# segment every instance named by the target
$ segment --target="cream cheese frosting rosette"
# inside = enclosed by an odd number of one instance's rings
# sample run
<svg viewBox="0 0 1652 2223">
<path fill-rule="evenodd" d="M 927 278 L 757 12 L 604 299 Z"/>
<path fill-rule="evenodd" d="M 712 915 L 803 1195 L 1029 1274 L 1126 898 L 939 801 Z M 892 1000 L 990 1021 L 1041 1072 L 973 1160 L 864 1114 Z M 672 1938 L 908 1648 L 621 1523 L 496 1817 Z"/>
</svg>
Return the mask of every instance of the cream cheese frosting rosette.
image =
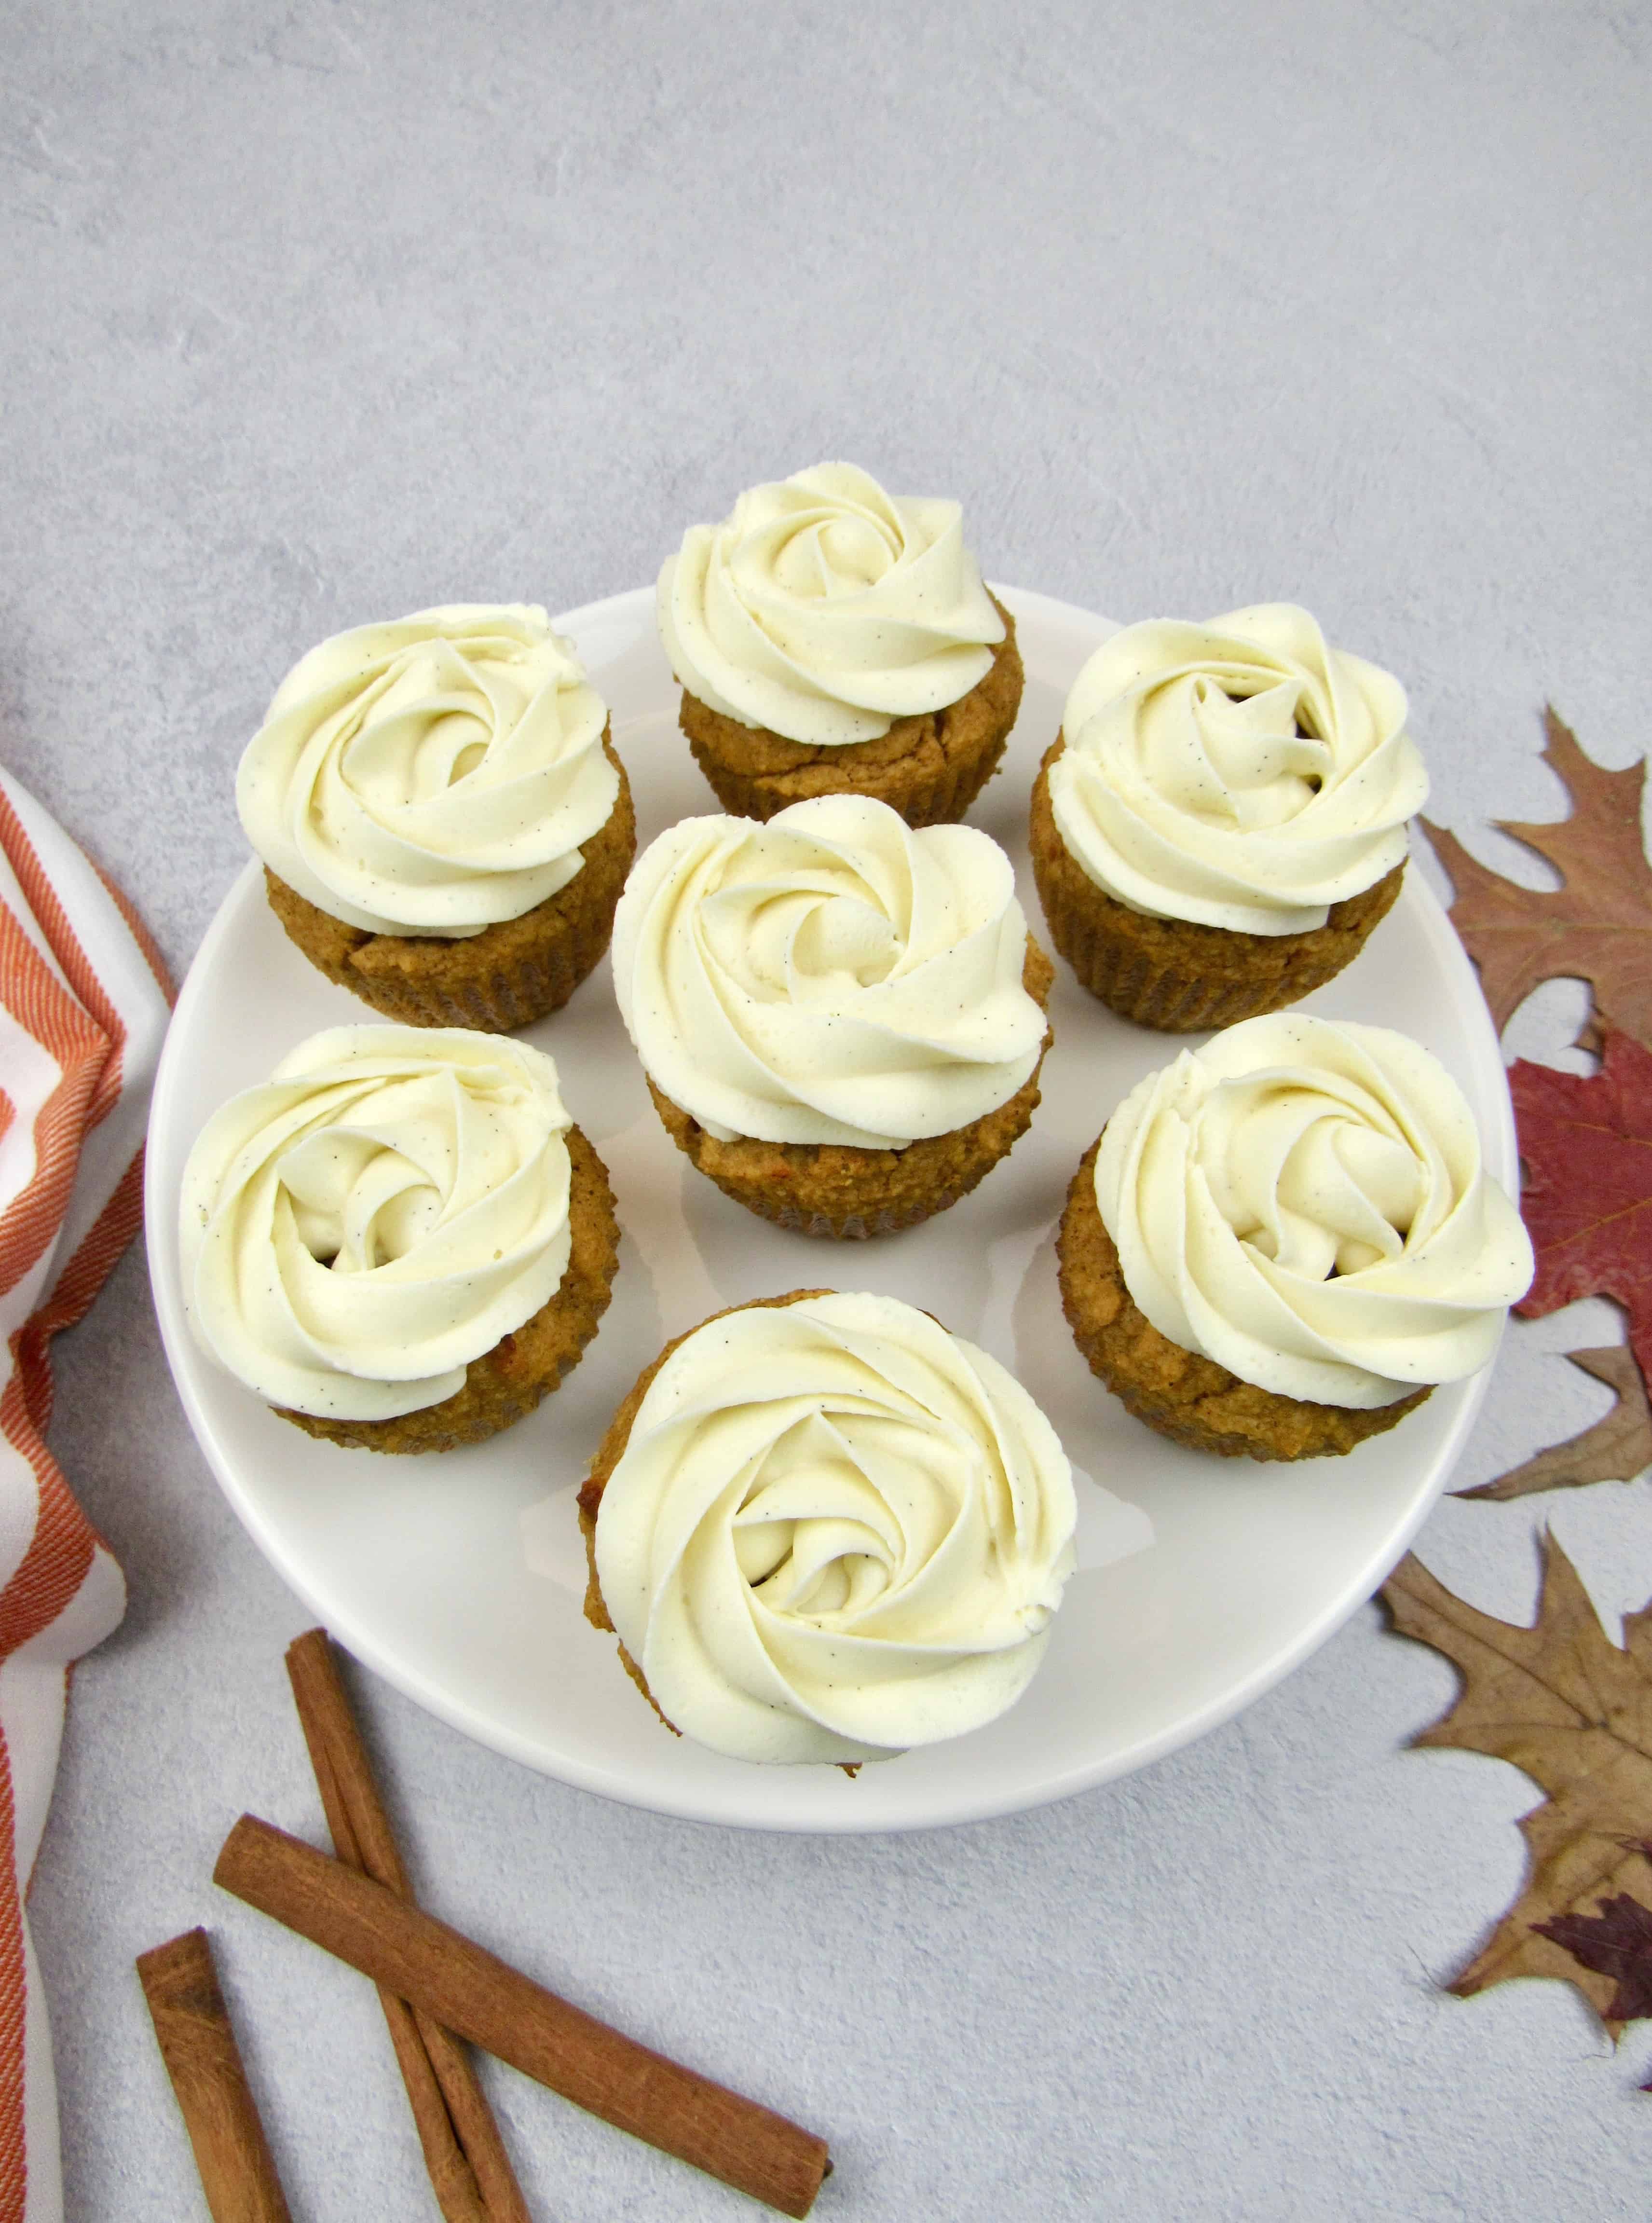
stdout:
<svg viewBox="0 0 1652 2223">
<path fill-rule="evenodd" d="M 634 866 L 615 919 L 614 980 L 623 1019 L 655 1090 L 716 1142 L 839 1146 L 864 1154 L 904 1151 L 924 1138 L 949 1137 L 1002 1108 L 1032 1083 L 1046 1038 L 1045 1012 L 1024 984 L 1033 953 L 1007 856 L 985 834 L 953 825 L 914 832 L 889 807 L 865 797 L 832 795 L 791 807 L 764 824 L 723 816 L 686 820 L 659 836 Z"/>
<path fill-rule="evenodd" d="M 892 497 L 866 472 L 845 463 L 826 463 L 743 494 L 724 524 L 692 526 L 659 574 L 657 601 L 660 633 L 682 686 L 725 717 L 813 746 L 841 746 L 883 736 L 895 720 L 955 703 L 985 677 L 1006 628 L 963 538 L 961 507 L 953 501 Z"/>
<path fill-rule="evenodd" d="M 568 886 L 582 867 L 581 849 L 613 813 L 620 775 L 602 746 L 608 714 L 569 642 L 552 631 L 543 608 L 509 605 L 443 607 L 337 634 L 309 652 L 283 682 L 240 765 L 236 798 L 244 831 L 266 865 L 303 898 L 333 918 L 370 933 L 462 939 L 526 912 Z"/>
<path fill-rule="evenodd" d="M 1407 822 L 1428 799 L 1428 773 L 1408 730 L 1405 692 L 1389 673 L 1326 642 L 1314 618 L 1294 605 L 1266 605 L 1235 611 L 1203 625 L 1159 620 L 1124 628 L 1090 657 L 1070 693 L 1062 725 L 1065 746 L 1048 771 L 1051 808 L 1064 845 L 1086 875 L 1114 899 L 1137 911 L 1256 935 L 1292 935 L 1325 926 L 1332 905 L 1365 891 L 1404 861 Z"/>
<path fill-rule="evenodd" d="M 1530 1243 L 1515 1206 L 1484 1167 L 1475 1123 L 1460 1090 L 1435 1057 L 1401 1033 L 1374 1026 L 1291 1015 L 1258 1017 L 1231 1028 L 1140 1083 L 1109 1120 L 1095 1162 L 1095 1199 L 1134 1305 L 1168 1342 L 1209 1358 L 1242 1381 L 1285 1398 L 1360 1410 L 1388 1407 L 1423 1386 L 1462 1379 L 1492 1358 L 1507 1308 L 1527 1291 L 1534 1269 Z"/>
<path fill-rule="evenodd" d="M 694 757 L 725 810 L 763 821 L 793 803 L 826 793 L 861 793 L 890 803 L 914 827 L 958 821 L 997 767 L 1019 709 L 1024 676 L 1010 614 L 987 589 L 964 538 L 960 507 L 953 501 L 890 496 L 863 469 L 829 462 L 744 494 L 723 524 L 692 526 L 660 574 L 656 598 L 661 635 L 682 691 L 679 716 Z"/>
<path fill-rule="evenodd" d="M 762 1762 L 857 1762 L 976 1729 L 1014 1704 L 1037 1669 L 1074 1559 L 1075 1499 L 1071 1469 L 1051 1424 L 1002 1365 L 912 1307 L 887 1296 L 824 1293 L 735 1311 L 708 1321 L 670 1349 L 652 1372 L 620 1444 L 606 1444 L 581 1500 L 602 1607 L 654 1701 L 671 1725 L 722 1754 Z"/>
<path fill-rule="evenodd" d="M 330 1420 L 386 1422 L 443 1402 L 465 1387 L 468 1367 L 541 1311 L 558 1292 L 570 1260 L 570 1126 L 550 1058 L 499 1036 L 368 1024 L 327 1030 L 298 1045 L 266 1082 L 234 1098 L 212 1116 L 190 1152 L 179 1209 L 182 1275 L 191 1326 L 207 1352 L 274 1407 Z"/>
</svg>

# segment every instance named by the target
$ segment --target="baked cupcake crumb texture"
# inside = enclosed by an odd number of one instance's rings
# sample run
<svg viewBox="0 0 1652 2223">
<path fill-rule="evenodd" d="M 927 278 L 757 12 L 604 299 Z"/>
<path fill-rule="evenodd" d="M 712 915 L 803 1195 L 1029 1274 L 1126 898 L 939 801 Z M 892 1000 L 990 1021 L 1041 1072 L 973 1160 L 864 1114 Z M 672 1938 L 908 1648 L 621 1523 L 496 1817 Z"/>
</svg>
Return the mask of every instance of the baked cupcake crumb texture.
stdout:
<svg viewBox="0 0 1652 2223">
<path fill-rule="evenodd" d="M 1025 678 L 1012 616 L 994 597 L 1004 629 L 986 675 L 966 696 L 942 708 L 896 720 L 881 738 L 834 747 L 795 742 L 766 728 L 747 727 L 703 703 L 685 688 L 678 719 L 696 761 L 726 812 L 763 821 L 795 803 L 830 793 L 864 793 L 891 805 L 914 828 L 962 819 L 998 768 L 1018 714 Z"/>
</svg>

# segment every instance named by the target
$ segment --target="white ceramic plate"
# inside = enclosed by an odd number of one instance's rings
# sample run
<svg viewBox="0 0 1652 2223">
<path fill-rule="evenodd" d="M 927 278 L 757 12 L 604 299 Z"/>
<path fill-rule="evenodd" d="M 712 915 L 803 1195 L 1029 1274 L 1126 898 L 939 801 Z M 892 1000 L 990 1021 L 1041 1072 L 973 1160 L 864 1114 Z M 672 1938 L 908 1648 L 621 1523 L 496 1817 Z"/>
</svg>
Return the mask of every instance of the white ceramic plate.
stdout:
<svg viewBox="0 0 1652 2223">
<path fill-rule="evenodd" d="M 1013 1156 L 956 1208 L 908 1234 L 840 1247 L 785 1234 L 748 1214 L 690 1168 L 658 1126 L 616 1011 L 607 963 L 531 1039 L 556 1056 L 568 1105 L 609 1166 L 625 1237 L 613 1302 L 582 1364 L 531 1419 L 478 1449 L 419 1460 L 341 1450 L 311 1440 L 204 1357 L 185 1330 L 180 1302 L 175 1219 L 182 1163 L 208 1113 L 314 1030 L 374 1016 L 313 970 L 285 939 L 249 864 L 210 928 L 181 994 L 155 1087 L 148 1158 L 148 1242 L 165 1346 L 194 1432 L 232 1505 L 273 1566 L 347 1647 L 406 1694 L 487 1745 L 574 1785 L 667 1813 L 734 1824 L 807 1830 L 876 1831 L 965 1821 L 1054 1800 L 1142 1766 L 1228 1718 L 1300 1662 L 1373 1591 L 1417 1528 L 1458 1457 L 1484 1392 L 1484 1378 L 1440 1390 L 1413 1416 L 1343 1459 L 1272 1466 L 1200 1458 L 1140 1426 L 1090 1376 L 1061 1318 L 1052 1234 L 1073 1166 L 1124 1093 L 1179 1045 L 1116 1020 L 1058 967 L 1042 1107 Z M 664 1340 L 722 1306 L 821 1282 L 888 1292 L 923 1306 L 1010 1365 L 1049 1414 L 1082 1475 L 1081 1558 L 1039 1676 L 1019 1706 L 984 1731 L 863 1769 L 764 1768 L 722 1758 L 666 1733 L 581 1611 L 584 1572 L 574 1496 L 612 1410 Z M 1438 1055 L 1467 1092 L 1497 1175 L 1512 1188 L 1517 1160 L 1502 1060 L 1473 974 L 1435 899 L 1416 874 L 1360 959 L 1309 1007 L 1404 1029 Z M 641 841 L 714 804 L 675 727 L 676 691 L 655 633 L 652 592 L 643 589 L 562 616 L 611 710 L 636 794 Z M 1043 926 L 1026 858 L 1027 795 L 1074 675 L 1111 626 L 1049 597 L 1000 589 L 1016 617 L 1027 688 L 1003 769 L 970 816 L 1014 857 L 1029 921 Z"/>
</svg>

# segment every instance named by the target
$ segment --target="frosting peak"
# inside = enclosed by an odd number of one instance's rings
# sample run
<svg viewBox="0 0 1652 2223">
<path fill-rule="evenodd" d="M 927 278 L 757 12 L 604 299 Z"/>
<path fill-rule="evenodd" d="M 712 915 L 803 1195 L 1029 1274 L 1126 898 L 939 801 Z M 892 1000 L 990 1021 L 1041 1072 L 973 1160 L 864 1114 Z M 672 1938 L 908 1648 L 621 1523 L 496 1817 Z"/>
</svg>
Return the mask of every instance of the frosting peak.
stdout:
<svg viewBox="0 0 1652 2223">
<path fill-rule="evenodd" d="M 191 1326 L 207 1351 L 272 1404 L 326 1418 L 379 1420 L 437 1405 L 463 1386 L 466 1367 L 535 1314 L 558 1290 L 570 1256 L 568 1121 L 551 1059 L 512 1038 L 466 1031 L 367 1024 L 327 1030 L 298 1045 L 270 1079 L 222 1105 L 197 1138 L 185 1171 L 179 1210 L 182 1275 Z"/>
<path fill-rule="evenodd" d="M 553 632 L 541 607 L 445 607 L 337 634 L 309 652 L 281 683 L 238 769 L 237 804 L 247 837 L 267 865 L 310 903 L 345 923 L 372 932 L 460 938 L 524 913 L 567 886 L 583 866 L 581 847 L 605 825 L 619 794 L 619 775 L 602 747 L 607 714 L 569 642 Z"/>
<path fill-rule="evenodd" d="M 1132 1298 L 1161 1334 L 1263 1389 L 1294 1398 L 1366 1410 L 1392 1403 L 1418 1385 L 1461 1379 L 1492 1357 L 1506 1309 L 1526 1292 L 1534 1270 L 1530 1243 L 1515 1206 L 1483 1167 L 1479 1137 L 1460 1090 L 1429 1052 L 1393 1030 L 1292 1013 L 1260 1017 L 1234 1025 L 1140 1083 L 1108 1122 L 1095 1167 L 1096 1199 Z"/>
<path fill-rule="evenodd" d="M 683 821 L 657 838 L 634 866 L 615 917 L 612 968 L 620 1012 L 645 1068 L 658 1087 L 716 1137 L 894 1149 L 968 1124 L 1014 1097 L 1035 1069 L 1046 1032 L 1044 1012 L 1021 984 L 1028 937 L 1008 859 L 984 833 L 958 825 L 914 831 L 888 805 L 866 797 L 826 796 L 788 807 L 764 823 L 717 816 Z"/>
<path fill-rule="evenodd" d="M 1327 643 L 1312 616 L 1292 605 L 1259 605 L 1198 624 L 1159 620 L 1127 627 L 1102 645 L 1083 669 L 1065 704 L 1063 752 L 1049 770 L 1051 807 L 1064 842 L 1091 881 L 1131 909 L 1239 931 L 1281 935 L 1324 925 L 1331 905 L 1372 887 L 1406 856 L 1405 822 L 1427 802 L 1428 775 L 1406 727 L 1405 692 L 1389 673 Z"/>
<path fill-rule="evenodd" d="M 861 469 L 830 462 L 743 494 L 723 525 L 692 526 L 660 573 L 656 601 L 661 633 L 675 676 L 691 695 L 726 717 L 813 746 L 841 746 L 882 737 L 897 718 L 933 711 L 956 702 L 984 678 L 1005 629 L 963 539 L 961 506 L 950 501 L 893 497 Z"/>
<path fill-rule="evenodd" d="M 598 1508 L 594 1557 L 602 1596 L 616 1630 L 665 1716 L 683 1732 L 735 1758 L 774 1762 L 861 1761 L 981 1727 L 1015 1702 L 1036 1670 L 1073 1560 L 1076 1505 L 1071 1470 L 1052 1426 L 1003 1366 L 912 1307 L 886 1296 L 827 1293 L 776 1306 L 747 1307 L 704 1323 L 667 1356 L 644 1395 Z"/>
</svg>

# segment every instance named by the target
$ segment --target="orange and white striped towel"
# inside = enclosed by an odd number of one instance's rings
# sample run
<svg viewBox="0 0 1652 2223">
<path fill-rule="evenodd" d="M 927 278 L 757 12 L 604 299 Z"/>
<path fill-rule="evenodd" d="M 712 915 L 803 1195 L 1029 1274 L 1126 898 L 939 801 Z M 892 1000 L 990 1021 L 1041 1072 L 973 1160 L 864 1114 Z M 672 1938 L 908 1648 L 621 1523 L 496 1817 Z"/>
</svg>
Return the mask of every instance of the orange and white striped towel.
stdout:
<svg viewBox="0 0 1652 2223">
<path fill-rule="evenodd" d="M 78 1506 L 42 1439 L 51 1410 L 50 1338 L 80 1319 L 141 1224 L 142 1143 L 151 1084 L 167 1017 L 169 987 L 160 956 L 128 905 L 35 801 L 0 770 L 0 2223 L 60 2223 L 62 2202 L 55 2088 L 45 2006 L 23 1906 L 57 1769 L 70 1666 L 118 1624 L 126 1596 L 120 1569 Z"/>
</svg>

